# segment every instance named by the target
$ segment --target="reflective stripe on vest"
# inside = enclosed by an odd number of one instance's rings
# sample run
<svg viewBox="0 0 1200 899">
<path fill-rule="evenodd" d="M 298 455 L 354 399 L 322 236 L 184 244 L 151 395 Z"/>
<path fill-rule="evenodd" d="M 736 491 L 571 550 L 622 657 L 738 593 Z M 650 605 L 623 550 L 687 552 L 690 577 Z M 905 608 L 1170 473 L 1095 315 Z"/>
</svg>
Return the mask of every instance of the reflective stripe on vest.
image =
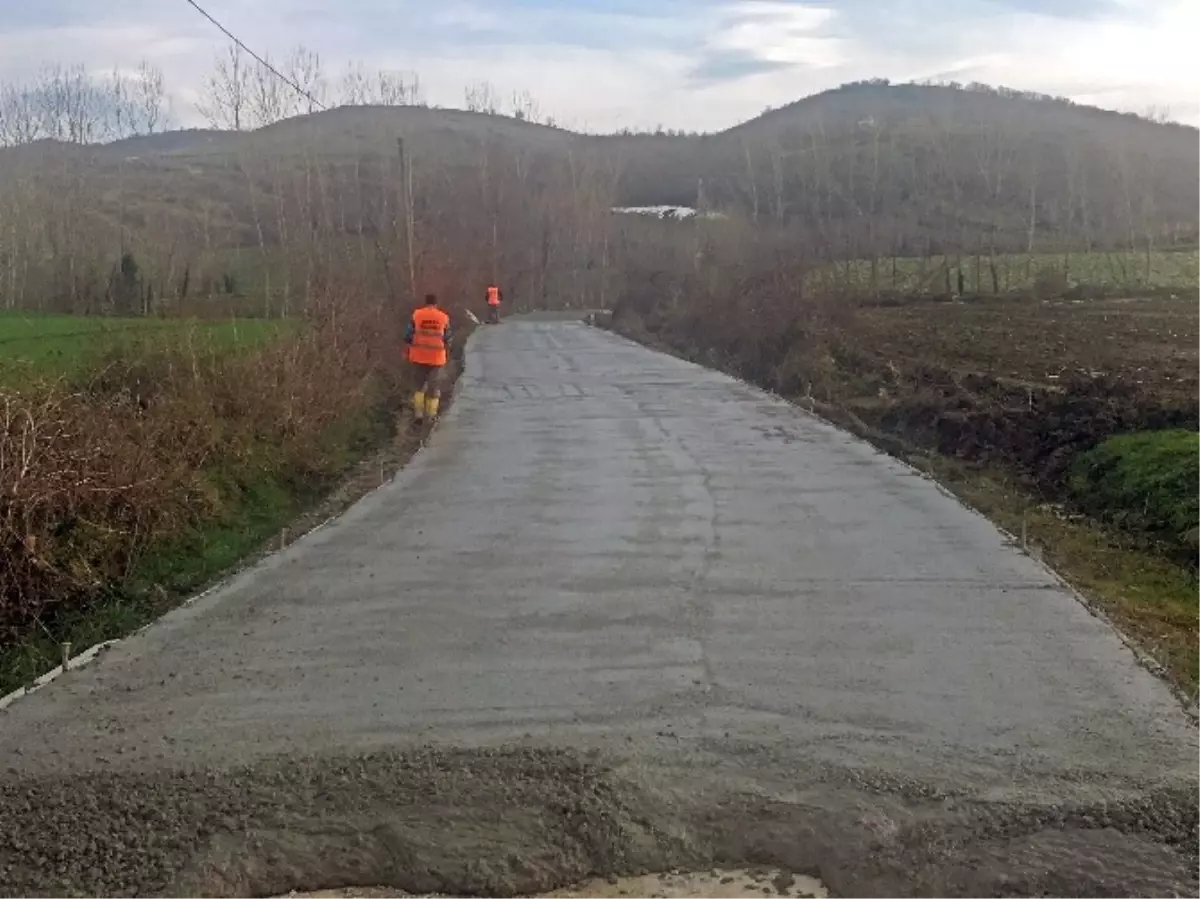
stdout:
<svg viewBox="0 0 1200 899">
<path fill-rule="evenodd" d="M 487 289 L 487 301 L 489 305 L 500 305 L 500 292 L 498 286 L 489 286 Z"/>
<path fill-rule="evenodd" d="M 414 331 L 409 353 L 410 362 L 428 365 L 445 365 L 447 361 L 447 354 L 445 342 L 445 334 L 449 324 L 449 316 L 441 310 L 433 307 L 423 307 L 414 311 L 413 318 Z"/>
</svg>

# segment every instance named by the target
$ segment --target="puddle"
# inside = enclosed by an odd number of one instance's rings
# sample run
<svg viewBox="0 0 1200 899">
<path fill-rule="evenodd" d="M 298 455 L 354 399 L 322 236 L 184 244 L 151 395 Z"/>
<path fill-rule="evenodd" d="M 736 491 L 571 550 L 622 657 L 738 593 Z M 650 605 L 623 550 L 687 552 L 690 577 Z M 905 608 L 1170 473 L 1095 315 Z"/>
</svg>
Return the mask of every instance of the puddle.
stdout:
<svg viewBox="0 0 1200 899">
<path fill-rule="evenodd" d="M 716 870 L 699 873 L 684 872 L 657 874 L 623 878 L 595 879 L 540 895 L 568 899 L 607 899 L 611 897 L 629 897 L 633 899 L 684 899 L 689 896 L 698 899 L 736 899 L 777 896 L 825 898 L 829 895 L 824 885 L 817 879 L 803 875 L 794 875 L 776 870 L 756 869 Z M 288 893 L 290 899 L 386 899 L 416 895 L 385 888 L 367 887 L 349 887 L 340 889 Z"/>
</svg>

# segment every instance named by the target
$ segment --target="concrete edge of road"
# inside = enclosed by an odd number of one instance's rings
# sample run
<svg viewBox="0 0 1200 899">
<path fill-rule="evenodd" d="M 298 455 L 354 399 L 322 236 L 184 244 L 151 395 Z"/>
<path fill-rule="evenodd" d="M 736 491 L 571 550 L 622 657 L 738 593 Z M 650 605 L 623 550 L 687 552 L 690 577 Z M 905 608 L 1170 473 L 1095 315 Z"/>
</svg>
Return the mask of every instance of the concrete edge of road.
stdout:
<svg viewBox="0 0 1200 899">
<path fill-rule="evenodd" d="M 163 613 L 127 634 L 92 645 L 77 655 L 69 657 L 65 666 L 61 663 L 38 677 L 30 684 L 19 687 L 0 697 L 0 713 L 18 701 L 34 693 L 53 682 L 67 672 L 85 667 L 99 658 L 108 650 L 157 626 L 209 597 L 226 589 L 239 579 L 276 560 L 285 553 L 344 516 L 354 507 L 389 485 L 400 471 L 409 465 L 427 445 L 433 431 L 429 431 L 420 438 L 410 456 L 387 478 L 382 480 L 374 487 L 365 491 L 334 513 L 326 516 L 310 527 L 284 543 L 250 553 L 207 587 L 186 597 Z M 455 417 L 455 403 L 451 402 L 435 427 Z M 466 371 L 465 360 L 456 373 L 454 390 Z"/>
<path fill-rule="evenodd" d="M 785 404 L 802 414 L 813 418 L 825 425 L 851 438 L 868 444 L 877 452 L 893 460 L 914 474 L 933 484 L 940 493 L 989 524 L 1001 535 L 1008 546 L 1035 562 L 1055 583 L 1108 628 L 1132 654 L 1138 664 L 1157 678 L 1175 698 L 1183 711 L 1194 723 L 1200 722 L 1200 696 L 1192 699 L 1165 677 L 1166 669 L 1122 630 L 1102 608 L 1074 585 L 1041 556 L 1023 547 L 1019 536 L 1010 532 L 950 490 L 937 479 L 905 459 L 890 453 L 819 413 L 764 387 L 673 354 L 667 354 L 686 364 L 702 370 L 715 372 L 747 388 Z M 653 352 L 665 352 L 641 343 L 617 331 L 586 322 L 587 326 L 616 339 Z"/>
<path fill-rule="evenodd" d="M 37 678 L 30 685 L 19 687 L 0 698 L 0 712 L 19 700 L 34 693 L 68 672 L 84 667 L 97 659 L 107 650 L 118 644 L 134 637 L 157 625 L 167 617 L 182 610 L 223 589 L 247 571 L 260 565 L 269 558 L 276 556 L 302 541 L 339 517 L 340 513 L 327 518 L 300 534 L 286 546 L 252 555 L 204 589 L 187 597 L 164 613 L 124 636 L 100 642 L 69 658 L 66 665 L 60 664 Z"/>
</svg>

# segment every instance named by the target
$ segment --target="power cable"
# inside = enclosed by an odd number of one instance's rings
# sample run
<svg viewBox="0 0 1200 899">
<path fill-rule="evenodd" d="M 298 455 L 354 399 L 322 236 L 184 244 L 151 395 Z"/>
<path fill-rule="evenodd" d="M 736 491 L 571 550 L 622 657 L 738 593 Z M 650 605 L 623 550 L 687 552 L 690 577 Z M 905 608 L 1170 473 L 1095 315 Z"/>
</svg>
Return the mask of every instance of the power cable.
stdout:
<svg viewBox="0 0 1200 899">
<path fill-rule="evenodd" d="M 194 0 L 184 0 L 200 13 L 222 32 L 241 49 L 320 110 L 326 111 L 327 107 L 309 92 L 294 81 L 280 72 L 269 62 L 260 56 L 217 20 Z"/>
</svg>

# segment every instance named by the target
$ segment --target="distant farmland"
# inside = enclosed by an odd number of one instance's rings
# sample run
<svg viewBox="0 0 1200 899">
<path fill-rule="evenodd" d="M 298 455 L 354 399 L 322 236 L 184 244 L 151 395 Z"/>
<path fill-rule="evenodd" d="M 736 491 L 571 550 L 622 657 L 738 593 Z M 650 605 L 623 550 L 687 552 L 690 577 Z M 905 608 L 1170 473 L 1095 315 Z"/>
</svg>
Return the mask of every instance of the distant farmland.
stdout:
<svg viewBox="0 0 1200 899">
<path fill-rule="evenodd" d="M 1043 288 L 1050 296 L 1076 287 L 1110 293 L 1114 291 L 1195 291 L 1200 285 L 1200 254 L 1195 250 L 1144 252 L 1087 252 L 1044 254 L 997 254 L 993 259 L 986 255 L 881 258 L 875 264 L 875 285 L 880 289 L 905 294 L 934 294 L 943 292 L 949 282 L 951 291 L 967 295 L 984 295 L 1035 292 Z M 837 277 L 864 292 L 872 286 L 872 268 L 869 259 L 837 265 Z M 961 288 L 957 278 L 961 271 Z"/>
<path fill-rule="evenodd" d="M 283 322 L 255 319 L 210 320 L 96 317 L 0 312 L 0 384 L 12 384 L 24 381 L 78 375 L 102 363 L 105 357 L 123 349 L 146 348 L 191 349 L 200 353 L 242 351 L 262 344 L 291 326 Z"/>
</svg>

